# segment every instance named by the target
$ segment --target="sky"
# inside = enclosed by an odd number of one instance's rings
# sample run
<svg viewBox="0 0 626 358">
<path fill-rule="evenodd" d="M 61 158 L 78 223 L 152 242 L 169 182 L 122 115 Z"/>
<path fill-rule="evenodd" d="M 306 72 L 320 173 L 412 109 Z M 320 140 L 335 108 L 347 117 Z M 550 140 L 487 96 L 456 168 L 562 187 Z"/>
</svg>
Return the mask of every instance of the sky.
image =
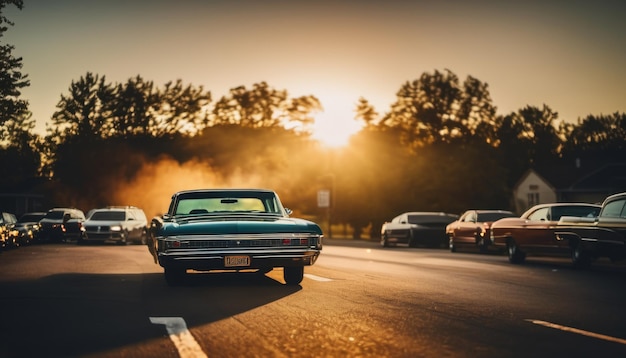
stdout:
<svg viewBox="0 0 626 358">
<path fill-rule="evenodd" d="M 108 82 L 120 83 L 138 75 L 159 85 L 178 80 L 210 90 L 214 101 L 227 94 L 229 89 L 266 81 L 271 88 L 287 91 L 290 96 L 315 95 L 321 102 L 325 111 L 316 115 L 315 138 L 335 144 L 361 127 L 353 112 L 360 97 L 366 98 L 382 114 L 387 112 L 401 86 L 427 72 L 450 70 L 463 81 L 468 75 L 488 84 L 492 99 L 500 114 L 508 114 L 526 106 L 548 106 L 559 114 L 559 118 L 574 123 L 585 116 L 626 112 L 626 0 L 502 1 L 498 0 L 376 1 L 199 0 L 24 0 L 24 7 L 21 11 L 10 5 L 3 11 L 14 24 L 0 41 L 16 46 L 13 54 L 23 58 L 22 72 L 28 75 L 32 85 L 21 92 L 37 122 L 37 131 L 43 134 L 62 94 L 67 94 L 70 84 L 89 72 L 106 77 Z"/>
</svg>

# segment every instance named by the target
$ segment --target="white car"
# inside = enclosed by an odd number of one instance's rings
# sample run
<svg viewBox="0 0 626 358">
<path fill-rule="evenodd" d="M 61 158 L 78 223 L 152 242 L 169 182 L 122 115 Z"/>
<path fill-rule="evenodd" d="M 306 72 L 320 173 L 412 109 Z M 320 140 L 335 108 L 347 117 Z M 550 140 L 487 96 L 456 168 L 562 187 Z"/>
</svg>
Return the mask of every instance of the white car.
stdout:
<svg viewBox="0 0 626 358">
<path fill-rule="evenodd" d="M 131 244 L 129 243 L 145 244 L 147 236 L 147 220 L 144 211 L 134 206 L 114 206 L 91 210 L 87 219 L 83 224 L 84 230 L 84 236 L 78 240 L 78 245 L 87 241 L 108 242 L 115 242 L 122 245 Z"/>
</svg>

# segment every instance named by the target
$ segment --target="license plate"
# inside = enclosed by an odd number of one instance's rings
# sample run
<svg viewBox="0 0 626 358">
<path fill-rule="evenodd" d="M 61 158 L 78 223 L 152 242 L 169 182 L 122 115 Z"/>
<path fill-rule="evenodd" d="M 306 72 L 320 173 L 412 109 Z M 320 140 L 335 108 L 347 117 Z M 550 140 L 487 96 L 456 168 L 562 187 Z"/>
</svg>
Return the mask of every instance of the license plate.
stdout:
<svg viewBox="0 0 626 358">
<path fill-rule="evenodd" d="M 248 256 L 226 256 L 225 259 L 225 267 L 235 267 L 250 266 L 250 257 Z"/>
</svg>

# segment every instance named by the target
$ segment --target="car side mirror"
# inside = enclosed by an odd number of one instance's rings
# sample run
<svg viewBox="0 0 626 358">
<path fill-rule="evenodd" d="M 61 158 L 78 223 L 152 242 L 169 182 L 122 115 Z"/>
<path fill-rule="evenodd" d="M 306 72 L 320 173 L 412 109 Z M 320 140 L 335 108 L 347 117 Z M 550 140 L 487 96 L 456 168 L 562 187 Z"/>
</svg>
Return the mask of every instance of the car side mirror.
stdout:
<svg viewBox="0 0 626 358">
<path fill-rule="evenodd" d="M 287 208 L 285 208 L 285 210 L 288 216 L 290 216 L 293 212 L 291 209 Z"/>
</svg>

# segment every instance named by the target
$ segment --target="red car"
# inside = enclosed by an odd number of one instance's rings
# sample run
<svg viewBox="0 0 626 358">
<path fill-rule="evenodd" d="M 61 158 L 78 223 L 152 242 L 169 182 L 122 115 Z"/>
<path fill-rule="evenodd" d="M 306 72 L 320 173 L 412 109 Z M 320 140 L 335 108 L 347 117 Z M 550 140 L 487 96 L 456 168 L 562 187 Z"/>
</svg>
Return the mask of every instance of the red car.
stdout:
<svg viewBox="0 0 626 358">
<path fill-rule="evenodd" d="M 534 206 L 528 210 L 519 218 L 505 218 L 492 223 L 490 236 L 492 245 L 506 249 L 510 263 L 520 263 L 524 262 L 527 254 L 560 255 L 566 254 L 570 255 L 572 251 L 568 240 L 556 240 L 555 229 L 561 217 L 565 216 L 572 217 L 597 217 L 601 209 L 600 205 L 584 203 L 553 203 L 551 204 L 541 204 Z"/>
<path fill-rule="evenodd" d="M 446 233 L 449 240 L 449 248 L 451 252 L 455 252 L 459 247 L 477 247 L 482 252 L 487 252 L 490 242 L 490 231 L 492 223 L 500 219 L 510 217 L 517 217 L 512 211 L 496 210 L 467 210 L 459 219 L 449 224 L 446 228 Z"/>
</svg>

